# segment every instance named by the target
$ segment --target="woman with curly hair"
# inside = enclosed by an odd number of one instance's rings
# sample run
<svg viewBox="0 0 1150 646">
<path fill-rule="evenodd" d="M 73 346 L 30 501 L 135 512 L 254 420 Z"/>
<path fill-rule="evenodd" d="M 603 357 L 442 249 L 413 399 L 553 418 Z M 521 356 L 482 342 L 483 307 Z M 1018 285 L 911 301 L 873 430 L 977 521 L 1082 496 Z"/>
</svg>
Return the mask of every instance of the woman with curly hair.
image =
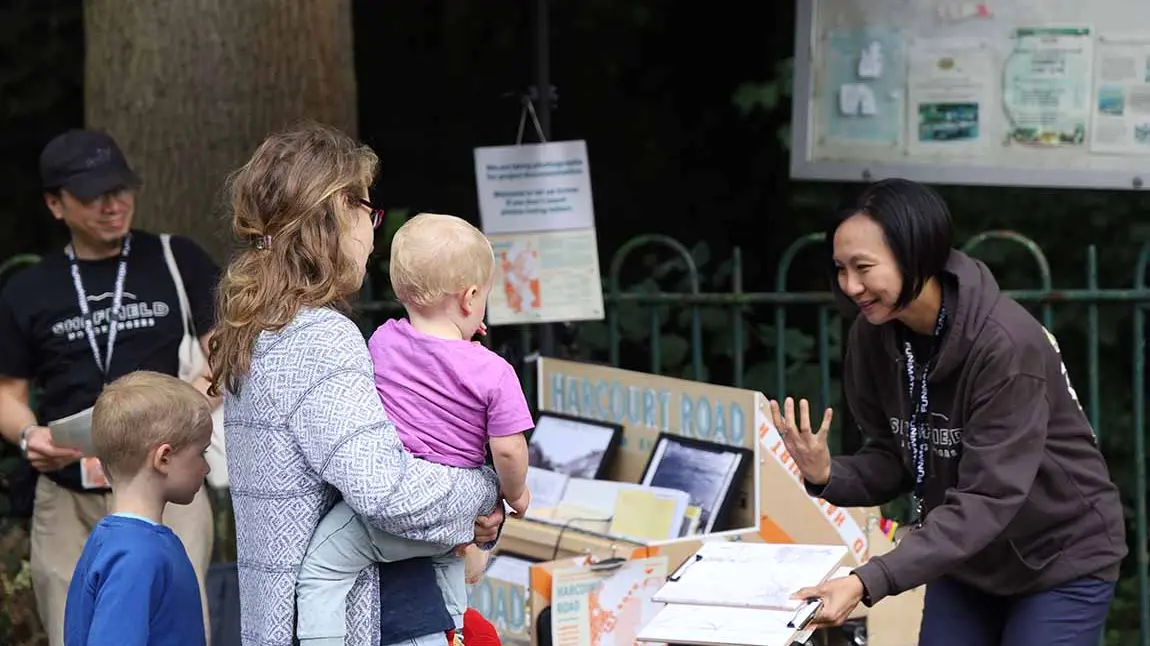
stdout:
<svg viewBox="0 0 1150 646">
<path fill-rule="evenodd" d="M 361 332 L 348 316 L 348 299 L 360 289 L 381 213 L 366 200 L 378 166 L 377 155 L 344 134 L 322 125 L 309 125 L 269 136 L 231 179 L 232 228 L 243 246 L 228 266 L 218 292 L 219 320 L 212 342 L 213 389 L 224 394 L 229 474 L 236 521 L 243 644 L 290 646 L 295 634 L 295 582 L 317 522 L 340 496 L 367 523 L 398 537 L 448 546 L 494 542 L 504 515 L 489 495 L 498 485 L 492 469 L 460 470 L 416 459 L 404 448 L 377 395 L 371 359 Z M 445 609 L 429 559 L 412 559 L 365 569 L 347 599 L 347 644 L 375 645 L 401 642 L 441 646 L 452 622 Z"/>
</svg>

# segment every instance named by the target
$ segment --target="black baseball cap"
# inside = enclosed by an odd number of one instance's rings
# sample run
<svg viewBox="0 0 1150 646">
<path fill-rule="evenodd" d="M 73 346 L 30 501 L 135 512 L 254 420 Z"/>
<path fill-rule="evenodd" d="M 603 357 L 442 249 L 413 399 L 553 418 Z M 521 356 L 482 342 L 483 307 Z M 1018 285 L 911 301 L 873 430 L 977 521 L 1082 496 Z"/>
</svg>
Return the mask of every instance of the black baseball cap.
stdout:
<svg viewBox="0 0 1150 646">
<path fill-rule="evenodd" d="M 115 141 L 106 133 L 90 130 L 72 129 L 52 139 L 43 149 L 40 159 L 40 171 L 44 190 L 65 190 L 82 201 L 87 201 L 118 189 L 138 187 L 141 183 L 138 177 L 131 169 Z"/>
</svg>

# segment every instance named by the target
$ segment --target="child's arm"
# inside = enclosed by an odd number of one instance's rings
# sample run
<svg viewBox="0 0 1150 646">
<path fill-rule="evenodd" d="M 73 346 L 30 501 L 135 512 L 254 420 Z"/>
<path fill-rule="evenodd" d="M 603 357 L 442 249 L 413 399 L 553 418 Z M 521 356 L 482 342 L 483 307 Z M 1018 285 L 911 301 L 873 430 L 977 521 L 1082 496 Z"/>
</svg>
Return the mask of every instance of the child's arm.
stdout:
<svg viewBox="0 0 1150 646">
<path fill-rule="evenodd" d="M 487 412 L 487 433 L 494 466 L 498 475 L 502 495 L 519 515 L 525 513 L 529 498 L 526 483 L 528 464 L 528 449 L 524 432 L 533 428 L 534 422 L 515 371 L 509 364 L 502 361 L 502 373 L 498 383 L 489 396 Z"/>
<path fill-rule="evenodd" d="M 162 563 L 147 557 L 155 555 L 147 549 L 128 553 L 107 564 L 97 590 L 86 642 L 87 646 L 147 646 L 150 642 L 150 626 L 153 601 L 163 593 L 163 582 Z"/>
<path fill-rule="evenodd" d="M 502 494 L 510 503 L 519 500 L 524 494 L 526 490 L 526 479 L 528 463 L 528 451 L 526 439 L 523 433 L 497 437 L 491 437 L 489 441 L 495 470 L 498 475 Z"/>
</svg>

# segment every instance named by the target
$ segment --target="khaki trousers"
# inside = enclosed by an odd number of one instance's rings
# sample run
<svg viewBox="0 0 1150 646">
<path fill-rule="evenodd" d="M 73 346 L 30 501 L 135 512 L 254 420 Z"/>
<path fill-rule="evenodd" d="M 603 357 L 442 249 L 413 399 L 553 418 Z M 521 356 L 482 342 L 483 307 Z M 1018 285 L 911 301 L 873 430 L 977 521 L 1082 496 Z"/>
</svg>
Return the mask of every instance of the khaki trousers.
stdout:
<svg viewBox="0 0 1150 646">
<path fill-rule="evenodd" d="M 66 600 L 71 577 L 90 532 L 101 519 L 108 514 L 111 503 L 111 494 L 83 494 L 69 490 L 42 476 L 38 479 L 32 520 L 30 565 L 32 582 L 40 619 L 51 646 L 64 646 L 63 631 Z M 214 537 L 213 519 L 207 492 L 202 488 L 190 505 L 167 505 L 162 520 L 183 542 L 199 581 L 205 633 L 210 636 L 210 626 L 206 594 L 205 577 L 210 562 Z"/>
</svg>

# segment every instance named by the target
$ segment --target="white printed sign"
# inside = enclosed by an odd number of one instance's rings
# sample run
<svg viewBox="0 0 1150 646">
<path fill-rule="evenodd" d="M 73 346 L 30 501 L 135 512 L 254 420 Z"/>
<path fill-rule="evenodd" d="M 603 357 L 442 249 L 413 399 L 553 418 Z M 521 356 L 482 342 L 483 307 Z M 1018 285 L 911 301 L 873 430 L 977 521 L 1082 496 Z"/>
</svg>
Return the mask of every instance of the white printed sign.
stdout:
<svg viewBox="0 0 1150 646">
<path fill-rule="evenodd" d="M 479 207 L 482 229 L 486 234 L 529 233 L 576 229 L 593 229 L 594 216 L 587 150 L 585 140 L 547 143 L 475 148 L 474 155 Z"/>
</svg>

